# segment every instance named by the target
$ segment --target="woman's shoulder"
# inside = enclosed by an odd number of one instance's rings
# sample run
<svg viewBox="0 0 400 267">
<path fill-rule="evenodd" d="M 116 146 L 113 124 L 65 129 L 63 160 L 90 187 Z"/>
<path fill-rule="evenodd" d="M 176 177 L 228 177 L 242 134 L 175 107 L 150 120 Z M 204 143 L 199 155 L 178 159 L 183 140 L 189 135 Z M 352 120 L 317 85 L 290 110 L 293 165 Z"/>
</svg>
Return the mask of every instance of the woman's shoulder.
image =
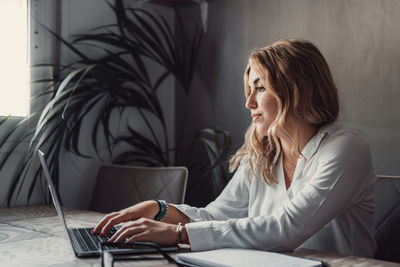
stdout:
<svg viewBox="0 0 400 267">
<path fill-rule="evenodd" d="M 240 164 L 236 171 L 236 172 L 249 173 L 249 170 L 251 170 L 249 155 L 247 154 L 245 155 L 244 155 L 240 162 Z"/>
<path fill-rule="evenodd" d="M 253 179 L 256 177 L 259 171 L 259 167 L 256 166 L 255 163 L 252 163 L 248 154 L 245 154 L 242 159 L 239 166 L 235 172 L 235 174 L 237 174 L 249 184 L 251 184 Z"/>
<path fill-rule="evenodd" d="M 318 134 L 323 135 L 320 146 L 321 150 L 328 151 L 332 153 L 340 154 L 345 155 L 359 155 L 363 154 L 370 155 L 369 146 L 361 130 L 338 123 L 334 123 L 323 126 L 319 131 Z"/>
<path fill-rule="evenodd" d="M 339 124 L 333 124 L 321 129 L 324 133 L 324 137 L 321 142 L 318 150 L 317 155 L 314 159 L 318 162 L 318 166 L 324 166 L 330 170 L 339 173 L 343 173 L 346 171 L 351 174 L 351 176 L 357 177 L 360 179 L 370 179 L 368 185 L 372 185 L 375 180 L 375 173 L 369 146 L 363 134 L 360 130 L 353 127 L 346 126 Z"/>
</svg>

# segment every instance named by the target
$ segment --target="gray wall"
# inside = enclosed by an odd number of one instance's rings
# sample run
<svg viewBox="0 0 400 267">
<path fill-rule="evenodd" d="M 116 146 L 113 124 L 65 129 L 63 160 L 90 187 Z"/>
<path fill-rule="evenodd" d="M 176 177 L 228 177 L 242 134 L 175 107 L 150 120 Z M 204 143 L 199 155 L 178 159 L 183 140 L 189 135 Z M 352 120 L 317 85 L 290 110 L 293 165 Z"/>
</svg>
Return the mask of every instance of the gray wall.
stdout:
<svg viewBox="0 0 400 267">
<path fill-rule="evenodd" d="M 198 100 L 204 93 L 195 92 L 190 112 L 195 117 L 199 116 L 204 125 L 193 123 L 191 128 L 196 129 L 211 125 L 229 130 L 236 146 L 241 144 L 243 135 L 250 122 L 250 114 L 244 107 L 243 82 L 243 73 L 249 51 L 257 47 L 261 47 L 283 38 L 297 37 L 310 40 L 318 46 L 328 61 L 335 81 L 339 89 L 341 104 L 340 121 L 349 126 L 361 129 L 370 145 L 377 174 L 400 175 L 400 105 L 400 1 L 392 0 L 301 0 L 294 1 L 274 0 L 217 0 L 210 1 L 209 12 L 208 31 L 203 47 L 195 86 L 209 93 L 201 99 L 206 102 L 211 101 L 211 107 L 205 110 L 203 102 Z M 203 115 L 209 118 L 204 120 Z"/>
</svg>

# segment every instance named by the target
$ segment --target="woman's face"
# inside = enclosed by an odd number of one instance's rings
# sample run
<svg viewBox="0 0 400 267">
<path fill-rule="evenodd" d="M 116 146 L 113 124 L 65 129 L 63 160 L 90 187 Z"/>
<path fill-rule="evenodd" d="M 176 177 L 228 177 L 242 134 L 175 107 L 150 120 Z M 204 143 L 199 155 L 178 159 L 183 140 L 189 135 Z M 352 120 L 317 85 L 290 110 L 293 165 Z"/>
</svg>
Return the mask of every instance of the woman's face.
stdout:
<svg viewBox="0 0 400 267">
<path fill-rule="evenodd" d="M 260 77 L 252 68 L 250 68 L 248 84 L 249 86 L 249 94 L 246 102 L 246 106 L 251 112 L 252 121 L 256 128 L 257 132 L 260 136 L 267 136 L 269 127 L 276 117 L 278 112 L 278 106 L 276 98 L 271 94 L 269 93 L 267 89 L 269 85 L 267 84 L 262 84 Z"/>
</svg>

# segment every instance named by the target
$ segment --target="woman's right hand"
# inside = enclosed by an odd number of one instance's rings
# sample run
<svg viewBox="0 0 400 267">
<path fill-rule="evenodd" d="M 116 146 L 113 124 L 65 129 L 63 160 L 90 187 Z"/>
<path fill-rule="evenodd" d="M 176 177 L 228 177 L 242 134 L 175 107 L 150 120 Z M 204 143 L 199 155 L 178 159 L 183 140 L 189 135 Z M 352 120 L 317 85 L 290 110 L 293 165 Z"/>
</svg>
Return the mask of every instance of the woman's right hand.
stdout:
<svg viewBox="0 0 400 267">
<path fill-rule="evenodd" d="M 96 226 L 92 231 L 93 234 L 98 234 L 101 236 L 105 235 L 114 225 L 124 222 L 136 220 L 140 218 L 144 218 L 153 219 L 155 215 L 159 212 L 159 207 L 157 202 L 152 200 L 148 200 L 150 201 L 145 201 L 117 212 L 114 212 L 106 215 Z"/>
</svg>

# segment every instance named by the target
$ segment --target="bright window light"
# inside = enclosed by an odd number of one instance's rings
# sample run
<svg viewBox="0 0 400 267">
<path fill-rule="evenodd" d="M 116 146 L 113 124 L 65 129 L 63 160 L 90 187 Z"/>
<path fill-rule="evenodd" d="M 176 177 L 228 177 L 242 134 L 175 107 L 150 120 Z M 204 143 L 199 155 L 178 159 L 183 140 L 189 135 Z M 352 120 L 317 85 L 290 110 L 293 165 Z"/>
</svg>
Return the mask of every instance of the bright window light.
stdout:
<svg viewBox="0 0 400 267">
<path fill-rule="evenodd" d="M 27 0 L 0 0 L 0 32 L 2 36 L 0 44 L 0 116 L 21 116 L 26 117 L 29 113 L 29 100 L 30 96 L 28 80 L 29 71 L 28 70 L 28 33 L 27 10 Z"/>
</svg>

